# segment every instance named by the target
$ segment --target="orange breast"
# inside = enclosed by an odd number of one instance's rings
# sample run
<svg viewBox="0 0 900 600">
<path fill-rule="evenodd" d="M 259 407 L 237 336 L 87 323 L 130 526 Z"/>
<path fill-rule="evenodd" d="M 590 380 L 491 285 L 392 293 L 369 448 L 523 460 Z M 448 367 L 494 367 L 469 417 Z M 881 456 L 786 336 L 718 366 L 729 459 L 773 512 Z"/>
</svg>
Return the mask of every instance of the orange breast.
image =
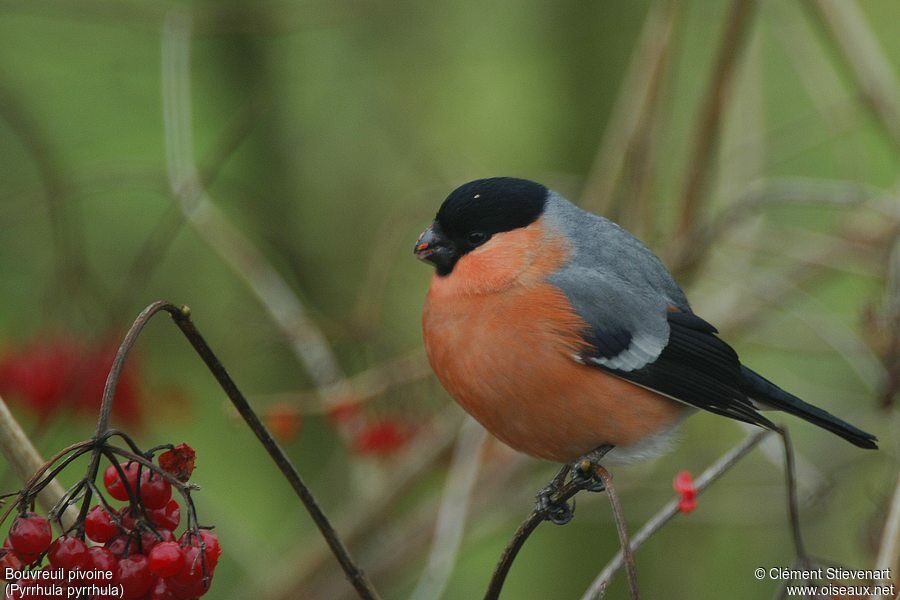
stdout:
<svg viewBox="0 0 900 600">
<path fill-rule="evenodd" d="M 513 448 L 534 456 L 561 462 L 571 461 L 603 444 L 629 446 L 674 424 L 683 414 L 683 405 L 574 360 L 583 343 L 580 334 L 586 324 L 573 312 L 564 294 L 543 279 L 563 262 L 568 254 L 564 242 L 535 223 L 527 228 L 496 235 L 488 244 L 463 257 L 448 277 L 433 277 L 423 315 L 425 347 L 432 367 L 446 390 L 489 431 Z"/>
</svg>

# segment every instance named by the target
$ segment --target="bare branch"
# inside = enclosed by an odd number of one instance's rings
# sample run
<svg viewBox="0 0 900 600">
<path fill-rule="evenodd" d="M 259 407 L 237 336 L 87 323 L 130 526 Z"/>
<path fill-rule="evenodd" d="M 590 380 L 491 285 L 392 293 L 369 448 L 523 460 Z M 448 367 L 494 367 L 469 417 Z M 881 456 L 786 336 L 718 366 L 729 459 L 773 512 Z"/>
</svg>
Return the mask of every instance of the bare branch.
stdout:
<svg viewBox="0 0 900 600">
<path fill-rule="evenodd" d="M 614 487 L 611 475 L 601 465 L 596 465 L 593 470 L 603 481 L 613 512 L 627 573 L 630 595 L 633 600 L 639 600 L 640 595 L 638 589 L 635 561 L 630 540 L 627 532 L 626 523 L 619 499 Z"/>
<path fill-rule="evenodd" d="M 362 403 L 380 396 L 392 389 L 430 377 L 432 373 L 423 349 L 419 348 L 405 355 L 391 359 L 323 388 L 309 391 L 282 392 L 257 396 L 258 399 L 270 402 L 288 402 L 295 407 L 297 415 L 319 414 L 326 413 L 337 404 L 349 400 L 356 403 Z"/>
<path fill-rule="evenodd" d="M 449 406 L 432 418 L 426 426 L 421 428 L 401 457 L 391 465 L 383 493 L 374 498 L 359 496 L 334 519 L 346 544 L 352 544 L 381 522 L 385 514 L 391 509 L 396 498 L 416 482 L 449 450 L 459 426 L 456 418 L 460 411 L 455 404 Z M 265 587 L 270 598 L 294 599 L 303 594 L 300 589 L 309 575 L 322 569 L 328 557 L 323 548 L 301 543 L 298 551 L 290 554 L 286 562 L 296 567 L 277 574 L 261 572 L 259 577 L 238 589 L 232 598 L 245 598 L 253 591 Z"/>
<path fill-rule="evenodd" d="M 768 430 L 759 430 L 748 437 L 721 457 L 695 479 L 695 488 L 698 495 L 734 466 L 772 432 Z M 631 539 L 631 550 L 635 551 L 672 519 L 679 514 L 678 499 L 673 499 L 668 503 L 637 532 Z M 594 600 L 598 598 L 602 598 L 613 576 L 625 563 L 624 553 L 620 550 L 600 572 L 583 596 L 581 600 Z"/>
<path fill-rule="evenodd" d="M 895 578 L 900 578 L 900 475 L 898 479 L 894 492 L 887 519 L 885 525 L 880 548 L 875 563 L 875 569 L 883 570 L 895 574 Z M 886 599 L 890 596 L 872 595 L 872 600 Z M 888 586 L 891 582 L 886 580 L 874 583 Z"/>
<path fill-rule="evenodd" d="M 708 179 L 711 163 L 721 127 L 721 117 L 728 99 L 738 57 L 751 25 L 754 0 L 733 0 L 713 71 L 712 79 L 700 112 L 700 119 L 694 137 L 694 151 L 687 165 L 686 179 L 679 203 L 680 213 L 677 235 L 683 246 L 700 226 L 700 217 L 706 201 L 705 185 Z M 678 261 L 676 270 L 685 271 L 693 265 L 692 257 L 686 254 L 686 247 L 676 248 Z"/>
<path fill-rule="evenodd" d="M 127 354 L 145 325 L 155 315 L 161 312 L 167 312 L 208 368 L 242 417 L 261 443 L 300 499 L 357 592 L 360 598 L 375 600 L 378 596 L 365 574 L 355 563 L 311 492 L 290 460 L 261 421 L 217 357 L 192 322 L 189 308 L 185 306 L 179 307 L 167 302 L 159 301 L 150 305 L 141 312 L 128 332 L 120 346 L 106 383 L 96 439 L 107 433 L 107 423 L 117 380 Z M 97 452 L 89 468 L 88 479 L 92 481 L 96 477 L 99 452 Z M 87 491 L 82 509 L 83 513 L 90 500 L 91 490 Z M 79 522 L 83 521 L 83 514 Z"/>
<path fill-rule="evenodd" d="M 900 151 L 900 84 L 890 62 L 885 55 L 876 36 L 867 23 L 855 0 L 811 0 L 810 3 L 859 88 L 869 108 L 882 125 L 883 129 L 895 147 Z"/>
<path fill-rule="evenodd" d="M 325 387 L 344 379 L 344 374 L 326 338 L 307 313 L 306 308 L 283 278 L 250 241 L 223 216 L 204 189 L 194 159 L 190 102 L 190 48 L 191 22 L 188 14 L 174 8 L 166 17 L 162 39 L 162 82 L 167 168 L 171 188 L 187 221 L 200 236 L 245 282 L 268 312 L 291 346 L 298 359 L 306 368 L 317 387 Z"/>
<path fill-rule="evenodd" d="M 509 571 L 518 553 L 532 533 L 546 519 L 546 512 L 536 509 L 529 514 L 516 531 L 502 553 L 485 594 L 484 600 L 497 600 L 504 584 Z M 555 505 L 565 503 L 581 490 L 581 486 L 571 480 L 550 497 L 550 502 Z"/>
<path fill-rule="evenodd" d="M 581 204 L 586 207 L 592 207 L 605 214 L 609 212 L 613 204 L 613 193 L 622 173 L 628 151 L 649 127 L 648 117 L 652 114 L 660 90 L 666 63 L 671 52 L 671 41 L 673 24 L 677 3 L 670 0 L 664 0 L 651 5 L 618 95 L 582 193 Z"/>
<path fill-rule="evenodd" d="M 0 451 L 22 481 L 28 481 L 46 462 L 37 450 L 8 408 L 5 402 L 0 397 Z M 65 491 L 61 484 L 54 478 L 37 497 L 43 508 L 47 511 L 56 504 L 64 495 Z M 77 515 L 73 508 L 60 517 L 66 525 L 74 521 Z"/>
</svg>

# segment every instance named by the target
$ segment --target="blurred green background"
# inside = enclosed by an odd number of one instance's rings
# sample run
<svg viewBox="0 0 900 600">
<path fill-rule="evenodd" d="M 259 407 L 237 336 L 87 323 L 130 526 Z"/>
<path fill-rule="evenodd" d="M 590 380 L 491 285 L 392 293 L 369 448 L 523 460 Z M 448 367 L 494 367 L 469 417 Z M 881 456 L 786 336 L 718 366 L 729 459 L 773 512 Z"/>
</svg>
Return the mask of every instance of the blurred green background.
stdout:
<svg viewBox="0 0 900 600">
<path fill-rule="evenodd" d="M 843 2 L 752 2 L 743 16 L 726 1 L 482 2 L 193 2 L 12 0 L 0 2 L 0 348 L 5 356 L 61 335 L 100 344 L 119 337 L 143 306 L 160 298 L 191 305 L 196 324 L 249 398 L 282 433 L 286 449 L 385 597 L 406 597 L 425 568 L 457 430 L 464 416 L 422 367 L 419 315 L 430 273 L 410 255 L 413 243 L 450 189 L 473 178 L 507 174 L 538 180 L 637 232 L 679 274 L 698 313 L 717 325 L 746 362 L 789 390 L 879 436 L 882 451 L 863 452 L 826 433 L 787 417 L 800 460 L 803 529 L 811 554 L 856 567 L 873 567 L 897 473 L 898 290 L 900 114 L 895 93 L 900 60 L 900 5 L 894 0 Z M 175 328 L 162 317 L 148 328 L 136 349 L 143 413 L 136 437 L 145 446 L 185 440 L 198 450 L 199 518 L 218 529 L 225 553 L 208 597 L 222 599 L 344 598 L 353 594 L 290 489 Z M 648 598 L 771 597 L 780 583 L 754 580 L 754 567 L 789 566 L 792 559 L 779 448 L 753 453 L 700 499 L 698 511 L 678 518 L 637 553 L 640 586 Z M 484 450 L 458 554 L 446 582 L 444 598 L 480 598 L 502 548 L 555 468 L 488 444 Z M 512 568 L 506 598 L 577 598 L 619 546 L 605 497 L 579 497 L 577 517 L 568 527 L 541 526 Z M 740 426 L 703 413 L 687 422 L 678 451 L 655 462 L 614 469 L 630 528 L 636 529 L 673 495 L 671 477 L 682 468 L 697 474 L 745 434 Z M 265 273 L 276 274 L 326 342 L 340 369 L 309 370 L 294 349 L 317 348 L 301 330 L 280 327 L 260 298 Z M 92 433 L 92 418 L 64 408 L 42 418 L 12 393 L 4 397 L 45 456 Z M 359 436 L 373 424 L 393 423 L 404 433 L 393 448 L 359 449 Z M 322 414 L 337 404 L 361 405 L 351 424 L 335 425 Z M 369 372 L 391 381 L 371 395 L 372 378 L 342 388 L 342 376 Z M 4 492 L 21 485 L 4 467 Z M 609 597 L 627 595 L 621 573 Z M 685 226 L 685 198 L 699 203 Z M 61 479 L 74 482 L 81 470 L 73 466 Z"/>
</svg>

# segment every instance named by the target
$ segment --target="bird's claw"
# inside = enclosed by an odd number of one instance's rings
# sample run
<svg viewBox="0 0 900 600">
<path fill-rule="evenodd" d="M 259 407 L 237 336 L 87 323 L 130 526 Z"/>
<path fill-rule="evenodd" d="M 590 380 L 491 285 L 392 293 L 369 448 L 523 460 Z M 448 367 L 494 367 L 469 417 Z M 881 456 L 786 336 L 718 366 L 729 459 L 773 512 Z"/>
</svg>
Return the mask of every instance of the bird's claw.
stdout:
<svg viewBox="0 0 900 600">
<path fill-rule="evenodd" d="M 582 490 L 593 492 L 601 492 L 606 490 L 605 486 L 602 480 L 596 477 L 593 471 L 594 464 L 588 459 L 581 459 L 575 465 L 572 471 L 572 483 L 576 485 Z"/>
<path fill-rule="evenodd" d="M 552 500 L 553 495 L 560 489 L 552 483 L 539 491 L 536 497 L 536 510 L 544 514 L 544 518 L 557 525 L 564 525 L 570 522 L 574 517 L 575 504 L 574 499 L 571 504 L 565 501 L 561 502 Z"/>
</svg>

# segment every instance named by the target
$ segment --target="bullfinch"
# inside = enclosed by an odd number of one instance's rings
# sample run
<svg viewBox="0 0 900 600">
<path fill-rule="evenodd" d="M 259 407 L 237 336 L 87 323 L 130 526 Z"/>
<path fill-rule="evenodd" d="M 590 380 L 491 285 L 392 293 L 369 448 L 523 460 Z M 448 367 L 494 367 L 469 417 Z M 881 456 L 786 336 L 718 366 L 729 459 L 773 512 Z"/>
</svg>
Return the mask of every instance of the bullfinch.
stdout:
<svg viewBox="0 0 900 600">
<path fill-rule="evenodd" d="M 606 457 L 618 463 L 656 456 L 669 448 L 671 435 L 685 416 L 699 409 L 769 429 L 778 429 L 761 411 L 769 409 L 787 412 L 829 431 L 862 448 L 876 449 L 876 437 L 789 393 L 741 363 L 735 351 L 717 336 L 716 328 L 693 312 L 687 298 L 662 262 L 636 238 L 611 221 L 578 208 L 554 191 L 529 180 L 501 177 L 471 181 L 454 190 L 441 205 L 434 220 L 415 243 L 416 257 L 434 266 L 422 317 L 427 358 L 443 386 L 458 403 L 496 437 L 518 451 L 555 462 L 571 463 L 600 447 L 615 447 Z"/>
</svg>

